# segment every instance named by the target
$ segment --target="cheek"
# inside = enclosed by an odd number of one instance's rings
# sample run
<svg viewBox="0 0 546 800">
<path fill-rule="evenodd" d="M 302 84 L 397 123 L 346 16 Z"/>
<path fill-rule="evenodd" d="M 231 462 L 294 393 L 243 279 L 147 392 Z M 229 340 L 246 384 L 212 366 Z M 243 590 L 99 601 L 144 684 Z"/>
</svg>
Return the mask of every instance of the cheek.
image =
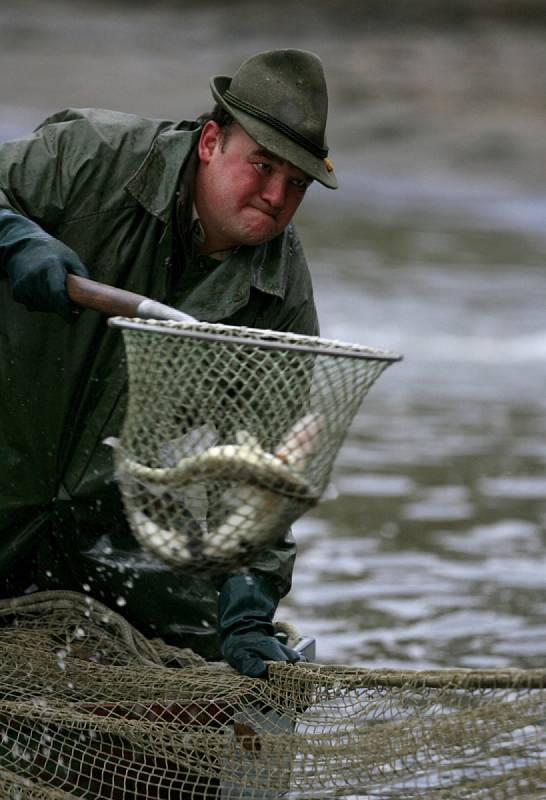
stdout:
<svg viewBox="0 0 546 800">
<path fill-rule="evenodd" d="M 233 181 L 228 175 L 220 173 L 220 174 L 216 176 L 215 185 L 215 191 L 218 199 L 223 202 L 228 202 L 233 195 Z"/>
<path fill-rule="evenodd" d="M 233 164 L 228 160 L 224 159 L 215 164 L 215 170 L 210 170 L 209 175 L 209 184 L 210 196 L 214 198 L 214 202 L 218 209 L 222 209 L 225 211 L 232 209 L 238 205 L 238 201 L 241 191 L 241 183 L 240 168 Z"/>
<path fill-rule="evenodd" d="M 243 174 L 240 171 L 232 180 L 233 193 L 243 202 L 254 197 L 260 193 L 260 183 L 257 176 L 254 172 Z"/>
</svg>

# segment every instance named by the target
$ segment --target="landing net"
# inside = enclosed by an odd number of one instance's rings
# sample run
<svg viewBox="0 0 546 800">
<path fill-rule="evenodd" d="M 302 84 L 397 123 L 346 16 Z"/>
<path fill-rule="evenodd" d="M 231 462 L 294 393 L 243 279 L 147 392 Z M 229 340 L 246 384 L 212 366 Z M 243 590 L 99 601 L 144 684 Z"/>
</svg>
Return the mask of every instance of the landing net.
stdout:
<svg viewBox="0 0 546 800">
<path fill-rule="evenodd" d="M 442 670 L 420 671 L 381 670 L 310 664 L 271 664 L 269 680 L 244 678 L 223 664 L 208 664 L 195 654 L 145 639 L 117 614 L 88 597 L 64 592 L 34 594 L 0 604 L 0 797 L 12 800 L 67 800 L 72 797 L 114 800 L 236 800 L 347 798 L 351 800 L 456 800 L 460 798 L 537 800 L 546 796 L 545 731 L 546 707 L 546 670 Z"/>
<path fill-rule="evenodd" d="M 117 474 L 129 524 L 141 543 L 169 563 L 196 572 L 210 573 L 228 571 L 243 566 L 286 531 L 296 519 L 318 502 L 328 482 L 333 463 L 349 425 L 371 386 L 387 366 L 400 356 L 361 346 L 293 334 L 203 323 L 157 322 L 115 318 L 109 322 L 123 331 L 129 378 L 129 400 L 124 428 L 116 450 Z"/>
</svg>

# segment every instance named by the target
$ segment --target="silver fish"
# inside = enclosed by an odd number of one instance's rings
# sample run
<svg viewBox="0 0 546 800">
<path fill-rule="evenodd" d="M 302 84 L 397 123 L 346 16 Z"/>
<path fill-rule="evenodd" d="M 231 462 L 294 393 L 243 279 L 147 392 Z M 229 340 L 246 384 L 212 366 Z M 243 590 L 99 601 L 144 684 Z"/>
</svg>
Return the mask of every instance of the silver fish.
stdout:
<svg viewBox="0 0 546 800">
<path fill-rule="evenodd" d="M 204 451 L 182 456 L 174 466 L 151 468 L 125 458 L 118 466 L 124 475 L 139 481 L 157 495 L 157 491 L 185 491 L 183 501 L 192 500 L 190 510 L 200 523 L 199 541 L 194 541 L 195 534 L 189 535 L 188 526 L 161 528 L 141 510 L 129 512 L 129 520 L 134 533 L 143 545 L 169 563 L 179 566 L 189 566 L 197 557 L 222 562 L 265 544 L 281 518 L 283 522 L 290 514 L 298 518 L 301 506 L 294 502 L 294 497 L 304 498 L 310 504 L 317 502 L 320 494 L 310 485 L 306 471 L 310 458 L 319 450 L 325 419 L 319 414 L 308 414 L 299 420 L 282 439 L 273 453 L 264 450 L 256 438 L 246 431 L 238 431 L 235 444 L 209 446 Z M 226 479 L 241 484 L 225 501 L 234 509 L 216 529 L 210 530 L 206 523 L 207 496 L 204 479 Z"/>
</svg>

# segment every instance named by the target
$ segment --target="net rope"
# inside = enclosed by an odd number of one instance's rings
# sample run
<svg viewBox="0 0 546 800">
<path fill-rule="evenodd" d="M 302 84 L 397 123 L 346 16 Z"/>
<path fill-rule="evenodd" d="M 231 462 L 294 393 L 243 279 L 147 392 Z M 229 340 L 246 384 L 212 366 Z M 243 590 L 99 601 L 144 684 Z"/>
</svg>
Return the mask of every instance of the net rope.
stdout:
<svg viewBox="0 0 546 800">
<path fill-rule="evenodd" d="M 114 800 L 214 799 L 324 798 L 422 800 L 462 798 L 537 800 L 546 796 L 545 733 L 546 670 L 392 670 L 316 664 L 270 664 L 268 680 L 243 677 L 224 664 L 205 662 L 196 654 L 144 638 L 118 614 L 86 595 L 51 591 L 0 602 L 0 797 L 12 800 L 61 800 L 74 797 Z"/>
<path fill-rule="evenodd" d="M 130 526 L 142 545 L 171 565 L 210 574 L 241 568 L 279 538 L 294 521 L 319 501 L 327 485 L 336 454 L 359 407 L 374 382 L 398 356 L 367 347 L 314 337 L 216 324 L 145 321 L 116 318 L 109 322 L 123 331 L 130 388 L 127 411 L 120 441 L 109 440 L 115 447 L 117 476 Z"/>
</svg>

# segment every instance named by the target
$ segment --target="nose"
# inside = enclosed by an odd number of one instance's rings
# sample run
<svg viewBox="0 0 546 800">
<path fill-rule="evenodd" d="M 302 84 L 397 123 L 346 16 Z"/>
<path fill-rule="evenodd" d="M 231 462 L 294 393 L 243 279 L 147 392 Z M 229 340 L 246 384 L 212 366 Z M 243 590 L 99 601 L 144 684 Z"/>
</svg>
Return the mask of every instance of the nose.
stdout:
<svg viewBox="0 0 546 800">
<path fill-rule="evenodd" d="M 279 174 L 272 174 L 263 185 L 261 195 L 263 200 L 269 204 L 274 210 L 281 210 L 285 204 L 286 192 L 286 180 L 284 176 Z"/>
</svg>

